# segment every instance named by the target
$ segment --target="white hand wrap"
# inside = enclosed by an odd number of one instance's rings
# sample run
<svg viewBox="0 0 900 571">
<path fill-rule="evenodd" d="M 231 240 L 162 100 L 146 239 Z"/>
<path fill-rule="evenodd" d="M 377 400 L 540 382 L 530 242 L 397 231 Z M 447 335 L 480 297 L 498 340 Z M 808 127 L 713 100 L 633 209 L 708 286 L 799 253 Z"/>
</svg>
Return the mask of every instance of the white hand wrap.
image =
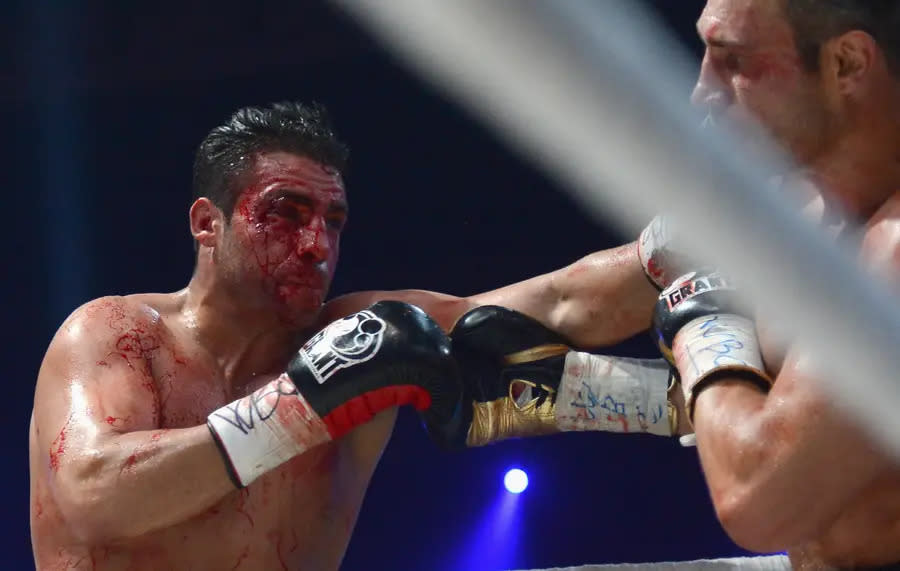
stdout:
<svg viewBox="0 0 900 571">
<path fill-rule="evenodd" d="M 561 431 L 603 431 L 629 433 L 644 432 L 664 436 L 671 436 L 673 416 L 670 411 L 667 395 L 670 366 L 663 360 L 646 360 L 606 356 L 570 351 L 566 358 L 564 372 L 559 386 L 555 411 L 557 426 Z"/>
<path fill-rule="evenodd" d="M 748 318 L 731 314 L 715 314 L 695 319 L 680 329 L 676 335 L 672 344 L 672 354 L 681 377 L 681 384 L 689 417 L 692 413 L 697 386 L 714 373 L 726 370 L 735 371 L 746 371 L 759 378 L 759 386 L 771 385 L 771 380 L 766 375 L 758 343 L 754 322 Z"/>
<path fill-rule="evenodd" d="M 657 215 L 641 232 L 638 242 L 638 255 L 644 271 L 650 280 L 661 290 L 666 288 L 675 278 L 681 274 L 681 256 L 673 251 L 671 230 L 666 218 Z"/>
<path fill-rule="evenodd" d="M 239 487 L 245 487 L 262 474 L 276 467 L 311 448 L 328 441 L 331 437 L 323 421 L 297 391 L 286 373 L 251 394 L 226 405 L 210 414 L 208 418 L 208 425 L 229 464 L 230 473 Z"/>
</svg>

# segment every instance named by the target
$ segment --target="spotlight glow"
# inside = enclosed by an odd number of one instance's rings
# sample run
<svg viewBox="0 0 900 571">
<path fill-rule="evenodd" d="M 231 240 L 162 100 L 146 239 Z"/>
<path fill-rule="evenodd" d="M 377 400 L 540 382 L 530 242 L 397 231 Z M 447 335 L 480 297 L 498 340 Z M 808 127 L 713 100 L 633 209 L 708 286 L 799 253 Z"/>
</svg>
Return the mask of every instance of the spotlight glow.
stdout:
<svg viewBox="0 0 900 571">
<path fill-rule="evenodd" d="M 504 484 L 508 492 L 515 494 L 523 492 L 528 487 L 528 476 L 523 470 L 515 468 L 507 471 L 504 478 Z"/>
</svg>

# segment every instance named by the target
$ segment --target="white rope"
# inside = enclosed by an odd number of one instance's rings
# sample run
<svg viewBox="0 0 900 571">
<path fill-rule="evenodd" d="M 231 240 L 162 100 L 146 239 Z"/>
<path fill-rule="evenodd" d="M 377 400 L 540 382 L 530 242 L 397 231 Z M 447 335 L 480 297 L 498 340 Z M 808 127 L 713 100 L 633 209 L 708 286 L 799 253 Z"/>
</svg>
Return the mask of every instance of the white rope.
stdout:
<svg viewBox="0 0 900 571">
<path fill-rule="evenodd" d="M 783 555 L 773 555 L 771 556 L 746 557 L 670 562 L 623 564 L 605 564 L 535 570 L 529 571 L 791 571 L 791 565 L 787 557 Z"/>
<path fill-rule="evenodd" d="M 757 163 L 745 156 L 725 133 L 698 130 L 699 118 L 686 102 L 696 69 L 676 43 L 631 0 L 544 2 L 536 0 L 337 0 L 338 4 L 356 16 L 419 71 L 438 84 L 565 185 L 606 224 L 617 224 L 632 235 L 657 211 L 666 211 L 686 228 L 685 241 L 699 255 L 714 262 L 744 285 L 747 297 L 768 315 L 782 315 L 785 332 L 800 338 L 814 355 L 835 398 L 866 428 L 900 456 L 900 381 L 900 310 L 884 287 L 863 276 L 849 253 L 825 242 L 821 233 L 794 213 L 766 186 Z"/>
</svg>

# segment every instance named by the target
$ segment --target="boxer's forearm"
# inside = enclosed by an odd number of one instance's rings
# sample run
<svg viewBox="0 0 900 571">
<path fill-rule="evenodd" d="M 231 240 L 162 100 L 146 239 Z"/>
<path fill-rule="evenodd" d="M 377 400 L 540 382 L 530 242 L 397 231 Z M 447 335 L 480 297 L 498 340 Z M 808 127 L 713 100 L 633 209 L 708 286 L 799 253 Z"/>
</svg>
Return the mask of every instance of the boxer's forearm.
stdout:
<svg viewBox="0 0 900 571">
<path fill-rule="evenodd" d="M 745 548 L 763 551 L 783 549 L 806 540 L 808 531 L 796 512 L 797 505 L 775 489 L 782 478 L 787 443 L 786 434 L 776 434 L 778 424 L 766 413 L 766 395 L 750 384 L 739 381 L 725 381 L 706 389 L 697 399 L 694 412 L 694 424 L 698 450 L 705 475 L 719 520 L 735 542 Z M 797 486 L 789 480 L 785 482 L 789 488 Z"/>
<path fill-rule="evenodd" d="M 208 428 L 203 425 L 184 429 L 142 431 L 107 437 L 89 449 L 67 450 L 68 459 L 55 474 L 55 496 L 70 530 L 86 543 L 91 544 L 138 536 L 182 522 L 209 508 L 235 489 Z"/>
<path fill-rule="evenodd" d="M 324 325 L 379 300 L 388 299 L 404 301 L 421 307 L 446 330 L 450 330 L 457 319 L 473 307 L 484 305 L 497 305 L 513 309 L 531 317 L 564 336 L 572 343 L 582 348 L 597 348 L 613 345 L 648 328 L 653 305 L 658 295 L 644 272 L 637 254 L 637 243 L 592 253 L 564 268 L 497 289 L 463 298 L 429 291 L 411 290 L 357 292 L 333 299 L 324 307 L 319 324 Z"/>
<path fill-rule="evenodd" d="M 593 253 L 562 269 L 469 298 L 474 305 L 501 305 L 531 316 L 583 348 L 603 347 L 617 343 L 648 328 L 653 305 L 658 294 L 645 275 L 638 257 L 636 242 Z"/>
<path fill-rule="evenodd" d="M 791 381 L 782 374 L 769 395 L 743 380 L 721 381 L 701 391 L 694 408 L 694 424 L 698 449 L 704 472 L 719 519 L 732 538 L 745 548 L 757 551 L 776 551 L 800 544 L 820 535 L 838 515 L 849 497 L 860 492 L 883 468 L 863 436 L 845 422 L 818 396 L 811 395 L 805 387 L 787 386 Z M 822 469 L 833 463 L 835 457 L 841 458 L 840 469 Z"/>
</svg>

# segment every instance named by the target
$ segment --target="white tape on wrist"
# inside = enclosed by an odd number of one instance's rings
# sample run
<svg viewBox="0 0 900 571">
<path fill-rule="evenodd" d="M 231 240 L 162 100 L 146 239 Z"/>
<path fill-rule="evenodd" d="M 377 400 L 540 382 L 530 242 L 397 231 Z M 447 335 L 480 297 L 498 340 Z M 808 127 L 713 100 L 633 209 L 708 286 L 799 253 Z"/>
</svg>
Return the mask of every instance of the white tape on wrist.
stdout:
<svg viewBox="0 0 900 571">
<path fill-rule="evenodd" d="M 642 230 L 638 240 L 638 256 L 645 273 L 658 289 L 662 290 L 668 287 L 679 275 L 683 273 L 687 264 L 673 237 L 673 231 L 666 217 L 658 215 Z"/>
<path fill-rule="evenodd" d="M 670 366 L 663 360 L 645 360 L 607 356 L 571 351 L 567 355 L 563 374 L 559 387 L 555 410 L 557 427 L 563 431 L 601 431 L 631 433 L 643 432 L 665 436 L 671 436 L 667 392 Z"/>
<path fill-rule="evenodd" d="M 285 373 L 253 393 L 226 405 L 210 414 L 208 418 L 208 425 L 230 462 L 233 473 L 241 486 L 246 486 L 262 474 L 276 467 L 311 448 L 328 441 L 331 437 L 324 422 L 299 393 Z"/>
<path fill-rule="evenodd" d="M 681 384 L 686 403 L 691 403 L 691 398 L 697 384 L 714 372 L 726 369 L 750 371 L 759 375 L 762 380 L 767 379 L 758 343 L 754 322 L 746 317 L 729 314 L 714 314 L 695 319 L 679 330 L 672 344 L 672 353 L 681 378 Z"/>
</svg>

